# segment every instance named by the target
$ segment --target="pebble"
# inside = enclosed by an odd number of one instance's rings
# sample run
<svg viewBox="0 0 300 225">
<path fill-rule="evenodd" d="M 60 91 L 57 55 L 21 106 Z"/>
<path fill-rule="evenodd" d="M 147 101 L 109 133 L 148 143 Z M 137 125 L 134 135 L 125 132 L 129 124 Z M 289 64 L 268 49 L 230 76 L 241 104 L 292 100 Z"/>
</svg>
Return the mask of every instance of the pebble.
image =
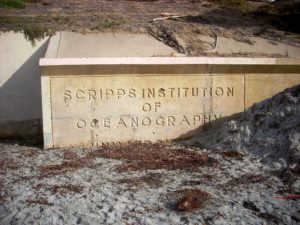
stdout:
<svg viewBox="0 0 300 225">
<path fill-rule="evenodd" d="M 137 207 L 136 209 L 135 207 L 135 212 L 140 213 L 142 213 L 146 210 L 142 207 Z"/>
</svg>

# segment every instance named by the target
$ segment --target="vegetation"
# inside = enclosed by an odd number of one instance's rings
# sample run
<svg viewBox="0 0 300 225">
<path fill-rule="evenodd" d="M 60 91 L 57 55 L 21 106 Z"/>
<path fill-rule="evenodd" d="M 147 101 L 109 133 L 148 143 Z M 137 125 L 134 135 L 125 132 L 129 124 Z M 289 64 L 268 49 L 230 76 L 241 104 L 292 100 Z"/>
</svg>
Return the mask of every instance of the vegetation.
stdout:
<svg viewBox="0 0 300 225">
<path fill-rule="evenodd" d="M 38 40 L 40 40 L 47 36 L 51 31 L 49 31 L 49 28 L 40 24 L 32 24 L 28 25 L 25 25 L 23 29 L 23 33 L 24 33 L 26 39 L 30 41 L 31 41 L 32 45 L 35 45 L 35 42 Z"/>
<path fill-rule="evenodd" d="M 25 8 L 26 4 L 25 4 L 24 0 L 0 0 L 0 7 L 7 8 L 16 8 L 21 9 Z"/>
</svg>

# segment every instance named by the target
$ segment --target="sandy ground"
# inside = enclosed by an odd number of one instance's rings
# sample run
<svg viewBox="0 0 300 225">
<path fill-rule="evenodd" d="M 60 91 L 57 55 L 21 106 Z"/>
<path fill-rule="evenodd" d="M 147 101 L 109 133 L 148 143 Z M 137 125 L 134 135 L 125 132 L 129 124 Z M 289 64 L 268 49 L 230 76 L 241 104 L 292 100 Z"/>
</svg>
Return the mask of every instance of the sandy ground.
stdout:
<svg viewBox="0 0 300 225">
<path fill-rule="evenodd" d="M 277 224 L 295 225 L 300 223 L 300 169 L 300 85 L 296 85 L 270 98 L 252 106 L 237 119 L 227 121 L 218 127 L 214 126 L 208 127 L 204 131 L 181 143 L 159 144 L 143 144 L 133 143 L 121 146 L 104 146 L 93 149 L 73 148 L 44 150 L 34 142 L 1 141 L 0 147 L 0 224 L 156 224 L 228 224 L 232 225 L 251 224 L 264 225 Z"/>
<path fill-rule="evenodd" d="M 299 90 L 289 97 L 287 93 L 273 99 L 279 101 L 263 103 L 250 109 L 241 120 L 229 122 L 218 130 L 213 130 L 210 142 L 205 146 L 200 141 L 208 137 L 195 137 L 193 145 L 165 144 L 144 145 L 136 144 L 120 147 L 104 147 L 97 149 L 54 149 L 46 151 L 36 144 L 22 141 L 0 141 L 0 224 L 171 224 L 222 224 L 226 225 L 259 224 L 299 224 L 300 220 L 299 196 L 300 192 L 299 177 L 299 128 Z M 52 29 L 86 32 L 113 32 L 148 33 L 185 55 L 194 55 L 273 56 L 282 57 L 291 56 L 299 51 L 290 47 L 299 47 L 298 28 L 284 18 L 255 11 L 223 8 L 211 3 L 205 4 L 201 1 L 153 1 L 149 2 L 137 1 L 44 1 L 40 4 L 31 4 L 23 10 L 0 9 L 0 30 L 22 29 L 33 24 L 42 24 Z M 248 52 L 248 48 L 261 41 L 273 46 L 285 46 L 279 52 Z M 153 18 L 160 17 L 162 12 L 190 15 L 177 19 L 152 22 Z M 223 52 L 215 46 L 226 46 L 228 40 L 235 44 L 240 43 L 239 50 L 230 50 Z M 276 149 L 276 139 L 288 144 Z M 268 157 L 278 151 L 282 157 Z M 292 158 L 282 155 L 287 149 Z M 288 105 L 281 103 L 279 99 L 283 99 Z M 263 114 L 260 109 L 268 109 Z"/>
<path fill-rule="evenodd" d="M 164 145 L 135 145 L 119 148 L 104 147 L 99 150 L 77 149 L 56 149 L 45 151 L 37 147 L 27 146 L 20 142 L 2 142 L 0 146 L 1 156 L 1 186 L 0 224 L 7 224 L 225 224 L 267 224 L 298 224 L 300 220 L 299 215 L 299 200 L 295 196 L 298 192 L 279 176 L 279 171 L 271 170 L 254 157 L 250 155 L 203 150 L 195 147 L 184 147 L 176 144 Z M 154 157 L 157 153 L 161 157 Z"/>
</svg>

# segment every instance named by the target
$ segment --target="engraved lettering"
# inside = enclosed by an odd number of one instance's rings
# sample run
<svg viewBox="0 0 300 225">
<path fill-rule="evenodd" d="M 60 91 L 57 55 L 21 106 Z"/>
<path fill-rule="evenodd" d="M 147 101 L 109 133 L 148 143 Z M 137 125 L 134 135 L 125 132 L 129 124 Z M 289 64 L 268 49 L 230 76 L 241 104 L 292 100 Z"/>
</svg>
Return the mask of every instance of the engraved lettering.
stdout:
<svg viewBox="0 0 300 225">
<path fill-rule="evenodd" d="M 193 118 L 193 122 L 194 126 L 196 123 L 201 121 L 201 116 L 199 115 L 194 115 Z"/>
<path fill-rule="evenodd" d="M 223 96 L 224 95 L 224 91 L 223 88 L 219 87 L 217 87 L 215 91 L 216 96 Z"/>
<path fill-rule="evenodd" d="M 145 126 L 150 126 L 151 124 L 151 119 L 148 117 L 144 117 L 142 121 L 142 125 Z"/>
<path fill-rule="evenodd" d="M 221 118 L 222 116 L 222 114 L 216 115 L 214 113 L 214 119 L 216 120 Z"/>
<path fill-rule="evenodd" d="M 98 123 L 100 122 L 96 119 L 93 119 L 90 125 L 92 128 L 98 128 L 99 127 Z"/>
<path fill-rule="evenodd" d="M 125 90 L 123 89 L 117 89 L 117 91 L 118 99 L 119 99 L 126 94 Z"/>
<path fill-rule="evenodd" d="M 79 99 L 84 99 L 84 94 L 86 93 L 82 90 L 78 90 L 76 94 L 76 98 Z"/>
<path fill-rule="evenodd" d="M 72 97 L 71 95 L 71 91 L 69 90 L 65 90 L 64 95 L 64 100 L 66 104 L 68 102 L 71 101 Z"/>
<path fill-rule="evenodd" d="M 155 102 L 154 104 L 155 112 L 156 112 L 159 110 L 157 109 L 161 107 L 161 103 L 159 102 Z"/>
<path fill-rule="evenodd" d="M 173 98 L 174 96 L 174 92 L 175 88 L 169 88 L 170 92 L 170 97 Z"/>
<path fill-rule="evenodd" d="M 138 117 L 132 117 L 131 120 L 131 127 L 138 127 Z"/>
<path fill-rule="evenodd" d="M 185 90 L 184 91 L 184 97 L 187 97 L 188 96 L 188 92 L 189 88 L 187 87 L 181 89 Z"/>
<path fill-rule="evenodd" d="M 205 124 L 210 122 L 211 120 L 211 116 L 209 115 L 203 115 L 203 123 Z"/>
<path fill-rule="evenodd" d="M 150 103 L 146 103 L 142 106 L 142 110 L 145 112 L 150 112 L 151 110 L 151 104 Z"/>
<path fill-rule="evenodd" d="M 165 97 L 166 96 L 165 91 L 165 89 L 161 88 L 158 90 L 158 96 L 161 97 Z"/>
<path fill-rule="evenodd" d="M 161 117 L 161 116 L 157 118 L 156 121 L 156 125 L 160 126 L 164 126 L 165 122 L 164 117 Z"/>
<path fill-rule="evenodd" d="M 185 123 L 188 125 L 190 125 L 190 124 L 188 120 L 185 115 L 184 115 L 180 123 L 180 125 L 184 125 L 182 124 Z"/>
<path fill-rule="evenodd" d="M 101 100 L 103 99 L 103 90 L 101 88 L 99 91 L 99 95 Z"/>
<path fill-rule="evenodd" d="M 103 122 L 103 126 L 106 128 L 111 128 L 110 121 L 111 123 L 110 118 L 104 118 Z"/>
<path fill-rule="evenodd" d="M 77 122 L 76 126 L 78 127 L 76 128 L 81 128 L 79 129 L 84 128 L 86 127 L 86 123 L 85 120 L 81 119 L 80 118 Z"/>
<path fill-rule="evenodd" d="M 206 93 L 207 88 L 203 88 L 203 95 L 205 98 L 207 94 Z"/>
<path fill-rule="evenodd" d="M 114 95 L 114 91 L 111 89 L 106 89 L 105 91 L 106 99 L 109 99 L 109 96 L 113 96 Z"/>
<path fill-rule="evenodd" d="M 232 87 L 227 87 L 227 96 L 234 96 L 234 88 Z"/>
<path fill-rule="evenodd" d="M 193 96 L 197 97 L 199 94 L 199 88 L 192 88 L 192 96 Z"/>
<path fill-rule="evenodd" d="M 89 100 L 93 99 L 96 100 L 96 94 L 97 94 L 95 90 L 88 90 Z"/>
<path fill-rule="evenodd" d="M 168 125 L 168 126 L 172 126 L 170 125 L 175 126 L 175 117 L 173 116 L 169 116 L 167 117 Z"/>
<path fill-rule="evenodd" d="M 149 98 L 153 97 L 151 98 L 155 98 L 155 89 L 154 88 L 150 89 L 148 87 L 147 92 L 147 97 Z"/>
<path fill-rule="evenodd" d="M 129 92 L 128 96 L 130 97 L 128 98 L 135 98 L 136 96 L 136 90 L 134 89 L 130 89 Z"/>
<path fill-rule="evenodd" d="M 127 126 L 122 118 L 120 118 L 118 123 L 117 126 L 123 126 L 123 127 L 127 128 Z"/>
</svg>

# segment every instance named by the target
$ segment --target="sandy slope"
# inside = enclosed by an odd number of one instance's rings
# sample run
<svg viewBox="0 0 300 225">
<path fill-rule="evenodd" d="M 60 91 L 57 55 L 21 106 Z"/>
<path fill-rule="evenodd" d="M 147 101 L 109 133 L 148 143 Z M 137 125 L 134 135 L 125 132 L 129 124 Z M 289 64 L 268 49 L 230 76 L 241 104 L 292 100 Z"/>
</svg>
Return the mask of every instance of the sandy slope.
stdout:
<svg viewBox="0 0 300 225">
<path fill-rule="evenodd" d="M 7 224 L 238 224 L 297 224 L 300 220 L 298 199 L 294 199 L 293 195 L 299 194 L 299 190 L 288 182 L 281 178 L 279 171 L 272 171 L 262 163 L 260 159 L 249 155 L 229 154 L 219 151 L 201 150 L 194 147 L 190 148 L 177 145 L 136 145 L 123 148 L 104 148 L 99 151 L 80 149 L 53 150 L 45 151 L 38 148 L 25 146 L 20 143 L 1 143 L 1 191 L 0 224 Z M 132 156 L 141 154 L 148 160 L 146 161 Z M 152 157 L 158 152 L 168 157 Z M 191 156 L 191 158 L 181 155 L 182 151 Z M 152 166 L 166 169 L 146 169 Z M 282 199 L 281 196 L 292 196 L 291 199 Z M 134 154 L 127 154 L 130 149 Z"/>
<path fill-rule="evenodd" d="M 269 224 L 299 224 L 300 219 L 299 215 L 300 209 L 299 201 L 300 193 L 299 162 L 299 108 L 300 86 L 298 85 L 249 108 L 239 119 L 226 122 L 220 128 L 209 130 L 188 142 L 202 147 L 185 147 L 174 143 L 169 145 L 157 144 L 150 145 L 142 144 L 110 147 L 105 146 L 99 149 L 61 149 L 45 150 L 20 142 L 0 142 L 0 179 L 0 224 L 7 224 L 225 224 Z"/>
</svg>

